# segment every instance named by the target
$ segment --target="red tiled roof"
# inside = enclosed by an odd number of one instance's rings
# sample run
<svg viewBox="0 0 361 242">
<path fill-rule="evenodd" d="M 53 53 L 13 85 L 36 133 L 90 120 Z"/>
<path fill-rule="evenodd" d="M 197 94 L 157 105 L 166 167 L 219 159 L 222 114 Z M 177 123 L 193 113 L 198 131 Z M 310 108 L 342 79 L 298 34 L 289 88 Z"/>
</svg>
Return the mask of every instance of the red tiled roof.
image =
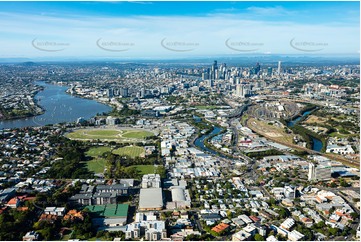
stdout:
<svg viewBox="0 0 361 242">
<path fill-rule="evenodd" d="M 212 232 L 213 230 L 214 232 L 219 233 L 223 231 L 229 227 L 229 225 L 224 223 L 221 223 L 212 228 Z"/>
<path fill-rule="evenodd" d="M 8 203 L 6 204 L 9 205 L 13 205 L 17 204 L 18 200 L 18 199 L 19 198 L 15 197 L 11 199 L 10 199 Z"/>
<path fill-rule="evenodd" d="M 258 217 L 254 216 L 253 217 L 252 215 L 248 217 L 255 222 L 261 221 L 260 220 Z"/>
</svg>

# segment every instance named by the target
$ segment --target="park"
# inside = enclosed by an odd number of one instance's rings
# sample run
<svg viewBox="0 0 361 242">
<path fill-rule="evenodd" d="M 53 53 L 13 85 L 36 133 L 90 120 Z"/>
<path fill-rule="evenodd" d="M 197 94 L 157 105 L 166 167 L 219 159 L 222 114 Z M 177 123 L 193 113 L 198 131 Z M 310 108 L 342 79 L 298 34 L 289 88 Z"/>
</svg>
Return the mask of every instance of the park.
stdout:
<svg viewBox="0 0 361 242">
<path fill-rule="evenodd" d="M 126 128 L 118 129 L 111 129 L 93 128 L 89 129 L 78 129 L 66 134 L 66 137 L 70 139 L 77 140 L 88 141 L 95 140 L 108 141 L 112 141 L 120 143 L 129 142 L 140 142 L 145 140 L 146 138 L 154 136 L 154 133 L 146 130 L 138 129 L 124 129 Z"/>
</svg>

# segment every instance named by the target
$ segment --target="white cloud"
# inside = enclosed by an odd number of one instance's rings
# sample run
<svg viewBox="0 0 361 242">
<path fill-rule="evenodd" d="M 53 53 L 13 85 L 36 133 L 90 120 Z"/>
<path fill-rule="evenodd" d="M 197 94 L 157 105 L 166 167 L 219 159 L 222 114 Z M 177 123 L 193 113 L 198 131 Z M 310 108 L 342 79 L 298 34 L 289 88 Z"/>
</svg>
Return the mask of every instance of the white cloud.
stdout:
<svg viewBox="0 0 361 242">
<path fill-rule="evenodd" d="M 233 50 L 229 49 L 225 44 L 226 39 L 230 38 L 234 41 L 252 43 L 260 43 L 264 44 L 259 48 L 259 53 L 289 54 L 300 52 L 291 47 L 289 43 L 292 38 L 302 41 L 328 43 L 321 53 L 355 53 L 359 48 L 359 27 L 357 23 L 353 26 L 342 24 L 303 24 L 295 22 L 277 22 L 249 20 L 244 20 L 240 15 L 219 15 L 200 17 L 178 16 L 149 16 L 117 17 L 70 16 L 64 17 L 0 13 L 0 54 L 10 57 L 22 54 L 26 56 L 44 56 L 49 55 L 31 47 L 31 41 L 35 38 L 44 41 L 54 41 L 70 43 L 70 46 L 63 51 L 55 53 L 60 56 L 84 56 L 88 55 L 99 56 L 112 56 L 149 57 L 197 55 L 238 54 Z M 109 41 L 128 43 L 134 43 L 134 46 L 124 53 L 109 53 L 97 47 L 95 43 L 100 38 Z M 186 43 L 198 43 L 197 47 L 191 52 L 184 53 L 172 52 L 162 47 L 160 43 L 165 38 L 170 41 Z M 262 9 L 253 7 L 252 11 L 261 12 L 277 12 L 285 14 L 283 8 Z"/>
<path fill-rule="evenodd" d="M 287 15 L 296 14 L 297 12 L 298 11 L 293 11 L 287 10 L 284 8 L 280 6 L 275 6 L 277 7 L 250 7 L 246 9 L 252 14 L 263 15 L 271 16 L 280 15 Z"/>
</svg>

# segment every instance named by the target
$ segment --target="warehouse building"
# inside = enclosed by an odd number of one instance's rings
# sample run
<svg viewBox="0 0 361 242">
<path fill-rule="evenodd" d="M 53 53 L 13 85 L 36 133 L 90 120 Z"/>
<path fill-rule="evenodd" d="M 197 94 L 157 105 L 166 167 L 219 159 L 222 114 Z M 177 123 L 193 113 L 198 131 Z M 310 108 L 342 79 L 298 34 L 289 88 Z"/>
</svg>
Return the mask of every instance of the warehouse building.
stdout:
<svg viewBox="0 0 361 242">
<path fill-rule="evenodd" d="M 146 188 L 144 189 L 140 189 L 139 206 L 139 211 L 156 210 L 161 210 L 163 207 L 163 198 L 162 189 L 160 188 Z"/>
<path fill-rule="evenodd" d="M 168 202 L 167 205 L 167 209 L 181 209 L 190 208 L 191 206 L 191 201 L 190 197 L 189 192 L 188 190 L 181 187 L 173 187 L 172 189 L 171 187 L 172 201 L 173 202 Z"/>
<path fill-rule="evenodd" d="M 92 205 L 85 207 L 89 209 L 93 216 L 92 222 L 94 226 L 98 227 L 98 230 L 102 230 L 115 231 L 124 229 L 122 228 L 127 222 L 128 213 L 129 205 L 127 204 L 109 204 L 105 205 Z"/>
</svg>

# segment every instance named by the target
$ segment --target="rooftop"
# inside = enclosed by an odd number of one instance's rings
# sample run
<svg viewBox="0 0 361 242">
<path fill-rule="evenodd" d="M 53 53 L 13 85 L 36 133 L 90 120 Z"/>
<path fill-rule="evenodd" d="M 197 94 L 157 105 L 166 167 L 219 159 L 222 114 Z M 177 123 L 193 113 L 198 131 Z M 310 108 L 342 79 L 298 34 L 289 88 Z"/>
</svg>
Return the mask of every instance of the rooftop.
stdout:
<svg viewBox="0 0 361 242">
<path fill-rule="evenodd" d="M 140 192 L 139 205 L 139 209 L 155 209 L 163 207 L 163 198 L 162 189 L 160 188 L 148 188 L 144 189 L 141 189 Z"/>
<path fill-rule="evenodd" d="M 127 204 L 110 204 L 106 205 L 92 205 L 85 207 L 88 208 L 92 213 L 96 213 L 99 217 L 113 218 L 111 217 L 127 217 L 129 205 Z"/>
</svg>

